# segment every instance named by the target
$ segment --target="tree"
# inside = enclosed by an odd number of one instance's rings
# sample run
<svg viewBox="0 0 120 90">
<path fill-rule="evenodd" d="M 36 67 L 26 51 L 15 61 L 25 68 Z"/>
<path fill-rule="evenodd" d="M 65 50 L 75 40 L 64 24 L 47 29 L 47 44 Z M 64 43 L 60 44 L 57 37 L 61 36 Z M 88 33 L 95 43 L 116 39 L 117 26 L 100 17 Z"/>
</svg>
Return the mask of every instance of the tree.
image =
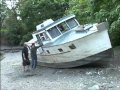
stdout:
<svg viewBox="0 0 120 90">
<path fill-rule="evenodd" d="M 18 9 L 20 13 L 19 16 L 21 19 L 24 32 L 23 38 L 24 38 L 24 40 L 22 40 L 23 43 L 25 39 L 26 41 L 25 37 L 26 38 L 28 37 L 24 36 L 25 35 L 31 36 L 29 34 L 36 30 L 36 25 L 37 25 L 41 23 L 45 20 L 51 18 L 54 20 L 55 20 L 63 16 L 65 12 L 65 10 L 69 7 L 67 2 L 69 1 L 65 0 L 19 0 L 19 3 L 16 5 L 18 5 Z"/>
<path fill-rule="evenodd" d="M 88 0 L 70 0 L 69 3 L 69 8 L 70 9 L 66 10 L 66 14 L 71 14 L 71 13 L 75 14 L 77 19 L 80 23 L 81 24 L 83 24 L 84 22 L 84 24 L 89 22 L 93 22 L 89 19 L 91 19 L 91 13 Z"/>
<path fill-rule="evenodd" d="M 2 32 L 1 30 L 2 34 L 2 38 L 3 38 L 8 41 L 8 44 L 11 45 L 18 45 L 21 39 L 22 33 L 22 29 L 20 20 L 17 19 L 18 15 L 18 11 L 15 5 L 12 6 L 14 7 L 8 8 L 6 4 L 5 3 L 3 10 L 5 13 L 4 12 L 4 17 L 1 17 L 5 19 L 2 19 Z M 4 0 L 4 4 L 5 2 L 5 0 Z M 12 3 L 12 0 L 11 1 Z"/>
<path fill-rule="evenodd" d="M 27 41 L 31 38 L 31 33 L 36 30 L 36 25 L 40 24 L 41 23 L 45 20 L 51 18 L 54 20 L 58 19 L 63 16 L 72 13 L 76 15 L 76 17 L 80 23 L 81 24 L 97 22 L 102 22 L 106 20 L 107 19 L 109 23 L 110 28 L 109 31 L 113 46 L 120 45 L 120 31 L 119 27 L 120 23 L 120 0 L 18 0 L 18 2 L 16 2 L 16 5 L 10 9 L 7 9 L 5 3 L 6 2 L 1 2 L 5 4 L 0 4 L 2 6 L 1 11 L 2 11 L 2 15 L 1 22 L 5 22 L 3 25 L 7 31 L 7 37 L 12 40 L 11 41 L 10 43 L 13 42 L 13 44 L 17 44 L 23 43 Z M 6 13 L 3 12 L 5 11 Z M 18 18 L 19 16 L 19 20 Z"/>
<path fill-rule="evenodd" d="M 115 46 L 120 45 L 120 26 L 119 28 L 120 24 L 120 0 L 98 0 L 100 1 L 96 0 L 92 0 L 93 3 L 95 3 L 91 5 L 91 8 L 94 8 L 92 12 L 93 13 L 94 13 L 95 20 L 98 22 L 101 22 L 106 20 L 107 19 L 108 19 L 109 25 L 109 31 L 110 37 L 112 41 L 113 46 Z"/>
<path fill-rule="evenodd" d="M 7 7 L 5 1 L 6 0 L 1 0 L 0 5 L 0 12 L 1 10 L 0 19 L 0 30 L 2 28 L 3 24 L 4 21 L 6 16 L 7 16 Z"/>
<path fill-rule="evenodd" d="M 77 17 L 77 18 L 81 24 L 84 23 L 102 22 L 106 21 L 107 18 L 109 25 L 109 31 L 110 37 L 112 41 L 113 46 L 115 46 L 120 45 L 120 26 L 119 28 L 120 22 L 119 23 L 120 17 L 120 0 L 71 0 L 69 3 L 70 8 L 66 11 L 67 15 L 69 13 L 74 13 Z"/>
</svg>

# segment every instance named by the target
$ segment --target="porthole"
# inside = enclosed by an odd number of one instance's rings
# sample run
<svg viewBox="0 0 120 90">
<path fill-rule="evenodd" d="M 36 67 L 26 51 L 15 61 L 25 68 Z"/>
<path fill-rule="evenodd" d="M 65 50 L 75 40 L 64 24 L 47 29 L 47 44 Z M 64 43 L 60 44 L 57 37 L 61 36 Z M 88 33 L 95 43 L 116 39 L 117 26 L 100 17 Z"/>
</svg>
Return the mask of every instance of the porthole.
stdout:
<svg viewBox="0 0 120 90">
<path fill-rule="evenodd" d="M 58 48 L 59 52 L 63 52 L 63 49 L 59 48 L 59 50 Z"/>
<path fill-rule="evenodd" d="M 68 47 L 71 49 L 75 49 L 77 47 L 73 44 L 72 44 Z"/>
<path fill-rule="evenodd" d="M 45 51 L 49 54 L 50 54 L 50 51 L 48 50 Z"/>
</svg>

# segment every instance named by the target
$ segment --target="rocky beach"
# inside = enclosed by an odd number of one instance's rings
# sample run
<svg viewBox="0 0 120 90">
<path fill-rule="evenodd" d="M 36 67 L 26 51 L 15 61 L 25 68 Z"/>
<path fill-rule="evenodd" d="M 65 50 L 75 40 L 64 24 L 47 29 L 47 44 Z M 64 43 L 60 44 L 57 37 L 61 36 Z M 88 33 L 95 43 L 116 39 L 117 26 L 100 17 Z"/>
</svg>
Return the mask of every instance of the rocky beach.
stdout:
<svg viewBox="0 0 120 90">
<path fill-rule="evenodd" d="M 22 59 L 21 55 L 21 51 L 19 50 L 15 52 L 4 52 L 3 56 L 1 58 L 1 90 L 120 90 L 120 47 L 118 47 L 114 49 L 114 59 L 107 64 L 97 63 L 90 64 L 78 67 L 66 69 L 59 69 L 43 67 L 38 65 L 35 71 L 31 70 L 28 72 L 23 72 Z"/>
</svg>

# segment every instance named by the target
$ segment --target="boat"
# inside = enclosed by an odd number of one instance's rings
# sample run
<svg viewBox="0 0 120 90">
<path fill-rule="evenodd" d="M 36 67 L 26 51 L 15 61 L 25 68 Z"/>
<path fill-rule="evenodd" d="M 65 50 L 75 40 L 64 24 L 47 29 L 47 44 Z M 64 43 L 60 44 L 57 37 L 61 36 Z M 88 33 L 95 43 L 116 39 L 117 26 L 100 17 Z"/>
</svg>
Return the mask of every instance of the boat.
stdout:
<svg viewBox="0 0 120 90">
<path fill-rule="evenodd" d="M 65 16 L 55 21 L 51 20 L 53 19 L 48 19 L 42 23 L 36 26 L 36 31 L 35 31 L 32 33 L 33 39 L 25 43 L 29 46 L 31 45 L 31 43 L 35 42 L 35 44 L 40 46 L 40 48 L 38 48 L 37 53 L 38 61 L 41 66 L 44 66 L 56 68 L 69 68 L 83 65 L 87 64 L 101 60 L 102 61 L 108 60 L 109 61 L 113 56 L 113 52 L 112 47 L 109 36 L 108 31 L 108 23 L 106 22 L 97 23 L 93 23 L 81 25 L 76 19 L 74 14 L 70 14 L 70 15 Z"/>
</svg>

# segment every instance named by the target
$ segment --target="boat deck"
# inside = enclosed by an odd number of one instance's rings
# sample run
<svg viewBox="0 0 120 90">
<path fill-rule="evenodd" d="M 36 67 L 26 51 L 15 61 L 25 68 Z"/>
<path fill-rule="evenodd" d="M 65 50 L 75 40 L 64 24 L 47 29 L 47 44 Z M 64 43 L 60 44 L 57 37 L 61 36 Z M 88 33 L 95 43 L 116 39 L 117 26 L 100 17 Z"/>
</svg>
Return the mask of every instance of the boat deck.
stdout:
<svg viewBox="0 0 120 90">
<path fill-rule="evenodd" d="M 73 41 L 77 39 L 82 38 L 95 32 L 97 32 L 97 30 L 95 26 L 93 24 L 93 27 L 88 30 L 82 31 L 76 32 L 78 31 L 72 30 L 70 30 L 61 35 L 55 40 L 51 42 L 45 44 L 43 47 L 47 47 L 52 46 L 63 44 L 68 42 Z M 86 28 L 86 27 L 85 26 L 85 28 Z"/>
</svg>

